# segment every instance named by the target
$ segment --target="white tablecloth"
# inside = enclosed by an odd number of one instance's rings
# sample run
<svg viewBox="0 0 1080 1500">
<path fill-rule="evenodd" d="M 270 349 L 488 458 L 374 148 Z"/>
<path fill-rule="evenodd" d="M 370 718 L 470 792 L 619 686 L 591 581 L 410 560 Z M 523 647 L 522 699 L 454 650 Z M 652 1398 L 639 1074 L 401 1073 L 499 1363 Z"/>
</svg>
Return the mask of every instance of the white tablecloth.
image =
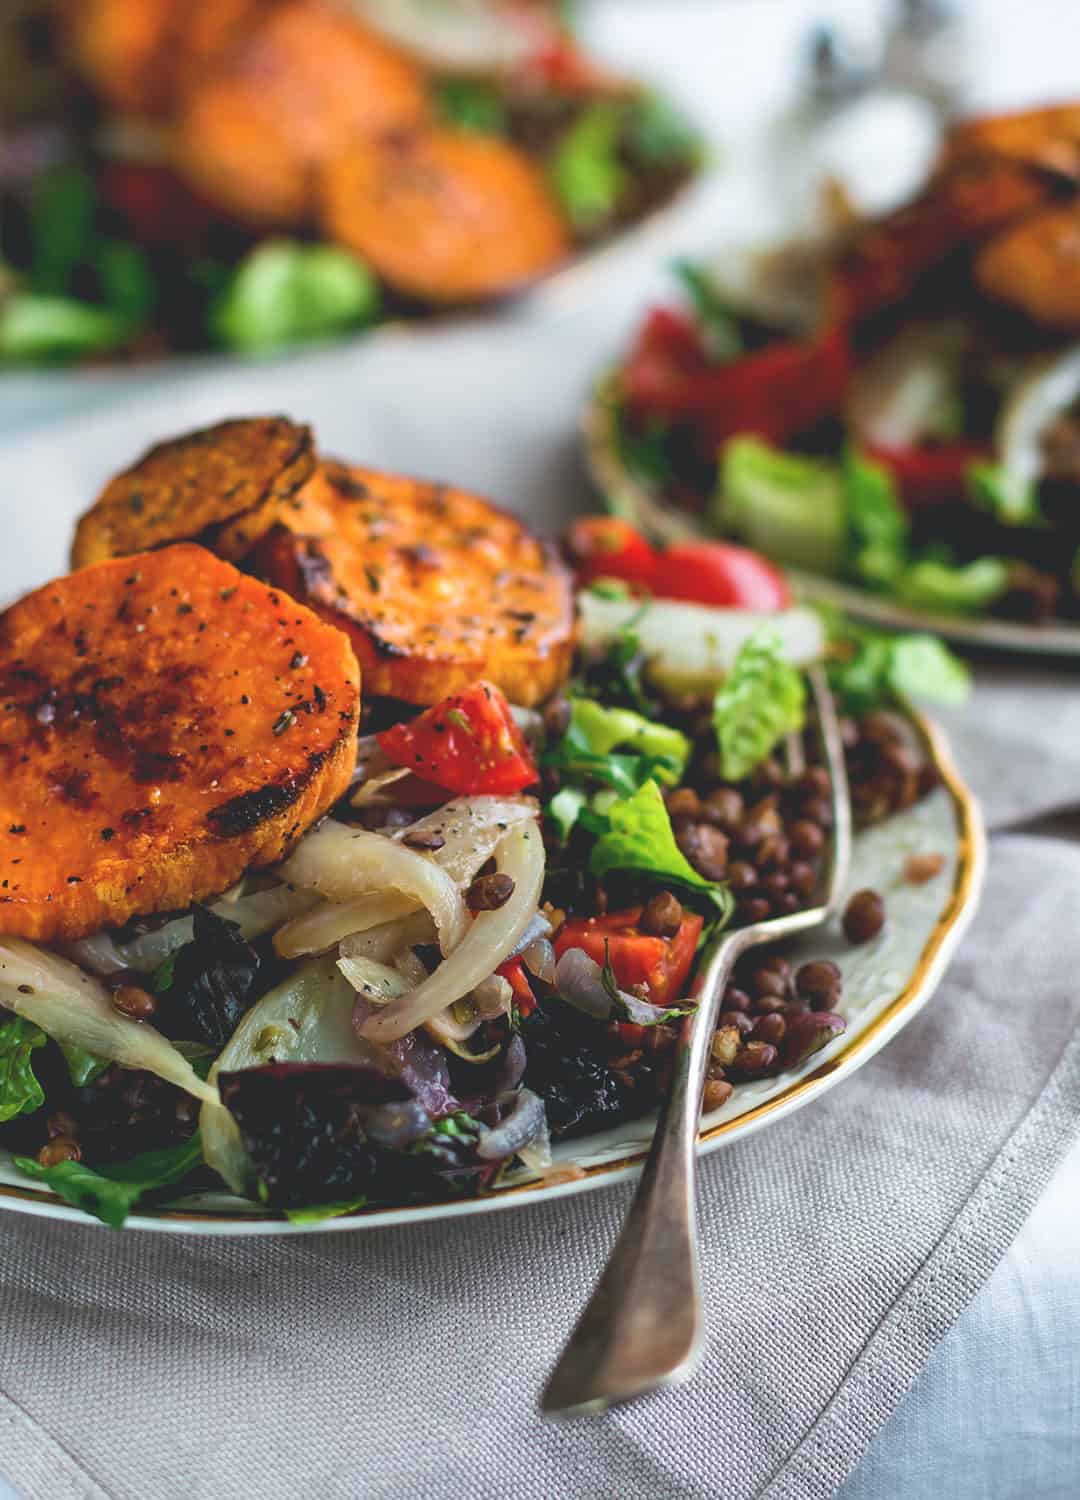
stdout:
<svg viewBox="0 0 1080 1500">
<path fill-rule="evenodd" d="M 767 215 L 752 134 L 765 113 L 781 104 L 792 77 L 787 43 L 809 16 L 852 9 L 800 0 L 734 0 L 725 6 L 689 0 L 595 4 L 589 19 L 610 55 L 659 76 L 711 120 L 730 144 L 730 172 L 668 225 L 655 243 L 618 255 L 607 270 L 566 280 L 534 307 L 528 341 L 516 321 L 482 322 L 439 333 L 402 335 L 384 344 L 306 355 L 235 375 L 216 366 L 95 377 L 89 380 L 25 378 L 0 384 L 0 424 L 9 457 L 31 443 L 40 475 L 52 463 L 58 492 L 89 495 L 101 477 L 150 439 L 235 410 L 282 409 L 317 422 L 323 449 L 473 485 L 555 526 L 587 493 L 574 436 L 575 409 L 589 375 L 633 322 L 647 293 L 663 284 L 655 263 L 674 249 L 700 249 L 746 233 Z M 1067 1500 L 1080 1490 L 1080 1150 L 1074 1151 L 999 1268 L 945 1340 L 842 1493 L 845 1500 L 941 1496 L 946 1500 Z M 1014 102 L 1074 87 L 1080 11 L 1070 0 L 984 0 L 971 8 L 975 93 L 983 102 Z M 67 518 L 50 511 L 47 481 L 41 494 L 16 493 L 0 485 L 0 508 L 8 524 L 0 564 L 0 598 L 62 569 Z M 378 383 L 362 379 L 376 357 L 394 367 L 393 388 L 413 390 L 416 403 L 407 411 L 379 399 Z M 490 419 L 478 423 L 486 392 L 459 389 L 453 371 L 481 367 L 490 382 Z M 460 433 L 467 412 L 477 439 L 463 457 Z M 530 434 L 527 444 L 506 441 L 515 427 Z M 1017 974 L 1017 1002 L 1023 1003 L 1023 974 Z"/>
</svg>

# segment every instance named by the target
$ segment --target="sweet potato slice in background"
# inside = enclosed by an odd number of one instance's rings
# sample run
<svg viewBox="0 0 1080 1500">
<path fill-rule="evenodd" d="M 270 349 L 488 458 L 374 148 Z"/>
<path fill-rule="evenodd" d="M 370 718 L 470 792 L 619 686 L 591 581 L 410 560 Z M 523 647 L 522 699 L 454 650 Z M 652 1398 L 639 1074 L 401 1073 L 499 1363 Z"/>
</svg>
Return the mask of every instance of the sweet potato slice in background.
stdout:
<svg viewBox="0 0 1080 1500">
<path fill-rule="evenodd" d="M 177 162 L 196 186 L 225 210 L 256 226 L 302 222 L 314 205 L 316 170 L 358 136 L 411 126 L 425 117 L 430 104 L 423 71 L 393 45 L 349 17 L 316 0 L 294 0 L 275 8 L 190 89 L 176 126 Z"/>
<path fill-rule="evenodd" d="M 291 600 L 194 545 L 183 544 L 87 568 L 35 591 L 0 616 L 0 932 L 49 942 L 82 936 L 142 914 L 180 908 L 228 888 L 248 867 L 275 863 L 344 790 L 352 773 L 359 698 L 358 668 L 346 637 Z"/>
<path fill-rule="evenodd" d="M 228 421 L 157 444 L 129 469 L 111 479 L 91 509 L 78 522 L 72 549 L 72 566 L 79 567 L 184 540 L 207 539 L 218 553 L 235 560 L 244 556 L 314 472 L 316 461 L 310 429 L 277 416 Z"/>
<path fill-rule="evenodd" d="M 87 81 L 104 100 L 122 112 L 156 116 L 169 113 L 186 86 L 229 46 L 268 4 L 270 0 L 215 0 L 193 6 L 189 0 L 69 0 L 56 8 L 71 58 Z"/>
<path fill-rule="evenodd" d="M 288 526 L 277 526 L 263 539 L 252 561 L 258 572 L 348 631 L 364 674 L 365 692 L 429 705 L 483 677 L 496 683 L 512 702 L 532 706 L 550 695 L 568 674 L 573 646 L 573 603 L 568 577 L 548 547 L 535 539 L 520 522 L 476 495 L 444 486 L 327 461 L 304 493 L 301 509 L 290 511 Z"/>
<path fill-rule="evenodd" d="M 992 153 L 1017 160 L 1080 182 L 1080 104 L 1067 104 L 973 119 L 950 129 L 946 147 L 948 155 L 954 159 L 972 153 Z"/>
<path fill-rule="evenodd" d="M 447 129 L 421 128 L 358 140 L 325 170 L 323 184 L 323 221 L 330 235 L 368 260 L 393 288 L 414 297 L 437 303 L 469 302 L 505 293 L 549 271 L 569 254 L 569 230 L 541 171 L 523 152 L 500 140 Z"/>
<path fill-rule="evenodd" d="M 1036 214 L 984 247 L 976 259 L 975 274 L 980 287 L 992 296 L 1018 308 L 1038 322 L 1062 331 L 1080 331 L 1080 204 L 1072 203 Z"/>
</svg>

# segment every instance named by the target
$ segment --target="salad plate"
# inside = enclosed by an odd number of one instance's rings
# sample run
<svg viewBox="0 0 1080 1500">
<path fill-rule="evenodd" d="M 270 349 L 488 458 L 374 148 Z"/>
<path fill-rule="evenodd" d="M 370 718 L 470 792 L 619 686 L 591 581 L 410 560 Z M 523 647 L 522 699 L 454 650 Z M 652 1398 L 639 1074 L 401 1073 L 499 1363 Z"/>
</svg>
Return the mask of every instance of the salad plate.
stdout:
<svg viewBox="0 0 1080 1500">
<path fill-rule="evenodd" d="M 843 611 L 850 617 L 887 630 L 928 632 L 962 646 L 1053 657 L 1080 657 L 1080 623 L 1054 620 L 1036 624 L 989 617 L 976 617 L 907 607 L 859 586 L 790 566 L 786 571 L 799 598 Z M 647 477 L 628 463 L 620 441 L 618 414 L 610 372 L 597 382 L 582 411 L 581 428 L 590 477 L 612 511 L 661 543 L 712 536 L 699 515 L 671 505 Z"/>
<path fill-rule="evenodd" d="M 730 246 L 706 259 L 676 263 L 682 298 L 648 308 L 626 349 L 590 393 L 584 419 L 589 466 L 603 496 L 657 539 L 698 535 L 741 541 L 790 571 L 802 594 L 881 627 L 929 631 L 962 644 L 1070 657 L 1080 648 L 1080 305 L 1076 226 L 1080 219 L 1079 105 L 1065 104 L 951 125 L 926 184 L 912 200 L 882 217 L 859 220 L 842 206 L 827 234 L 770 247 Z"/>
</svg>

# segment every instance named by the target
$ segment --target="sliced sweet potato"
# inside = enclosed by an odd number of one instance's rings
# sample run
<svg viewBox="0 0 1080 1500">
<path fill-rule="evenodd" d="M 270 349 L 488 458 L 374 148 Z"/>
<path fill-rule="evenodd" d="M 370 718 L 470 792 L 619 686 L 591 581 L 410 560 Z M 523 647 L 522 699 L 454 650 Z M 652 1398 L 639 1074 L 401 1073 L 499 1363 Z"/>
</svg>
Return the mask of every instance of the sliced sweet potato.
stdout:
<svg viewBox="0 0 1080 1500">
<path fill-rule="evenodd" d="M 976 259 L 975 276 L 981 288 L 995 298 L 1015 306 L 1040 323 L 1061 331 L 1080 332 L 1080 203 L 1071 203 L 1036 214 L 983 248 Z"/>
<path fill-rule="evenodd" d="M 219 0 L 192 6 L 189 0 L 70 0 L 56 8 L 74 62 L 94 89 L 112 106 L 124 112 L 153 116 L 165 115 L 175 106 L 188 81 L 196 77 L 236 39 L 270 0 Z"/>
<path fill-rule="evenodd" d="M 565 258 L 570 248 L 569 230 L 540 169 L 518 149 L 500 140 L 448 129 L 423 128 L 358 140 L 327 168 L 323 181 L 323 222 L 332 236 L 367 259 L 392 287 L 416 298 L 439 303 L 469 302 L 505 293 L 545 273 Z"/>
<path fill-rule="evenodd" d="M 316 170 L 358 136 L 411 126 L 426 116 L 430 104 L 424 75 L 408 57 L 355 20 L 316 0 L 292 0 L 275 8 L 191 88 L 177 121 L 176 144 L 177 161 L 195 185 L 226 210 L 257 227 L 301 222 L 313 207 Z"/>
<path fill-rule="evenodd" d="M 366 692 L 430 705 L 482 678 L 495 682 L 513 703 L 532 705 L 545 699 L 568 674 L 573 646 L 573 604 L 568 578 L 551 552 L 512 517 L 478 496 L 450 487 L 329 462 L 304 492 L 302 508 L 265 536 L 253 559 L 255 570 L 348 631 L 364 674 Z"/>
<path fill-rule="evenodd" d="M 313 474 L 316 462 L 310 429 L 280 416 L 231 420 L 163 442 L 150 449 L 134 466 L 111 479 L 93 506 L 78 522 L 72 549 L 72 566 L 78 567 L 184 540 L 203 540 L 221 555 L 236 560 L 244 556 Z"/>
<path fill-rule="evenodd" d="M 346 788 L 352 770 L 359 697 L 357 664 L 346 637 L 294 602 L 195 545 L 183 544 L 87 568 L 39 589 L 0 616 L 0 932 L 48 942 L 73 939 L 143 914 L 180 908 L 228 888 L 249 867 L 275 863 Z"/>
<path fill-rule="evenodd" d="M 951 130 L 946 145 L 947 153 L 952 159 L 974 153 L 991 153 L 1020 161 L 1075 181 L 1080 180 L 1080 104 L 1073 103 L 979 118 L 962 123 Z"/>
</svg>

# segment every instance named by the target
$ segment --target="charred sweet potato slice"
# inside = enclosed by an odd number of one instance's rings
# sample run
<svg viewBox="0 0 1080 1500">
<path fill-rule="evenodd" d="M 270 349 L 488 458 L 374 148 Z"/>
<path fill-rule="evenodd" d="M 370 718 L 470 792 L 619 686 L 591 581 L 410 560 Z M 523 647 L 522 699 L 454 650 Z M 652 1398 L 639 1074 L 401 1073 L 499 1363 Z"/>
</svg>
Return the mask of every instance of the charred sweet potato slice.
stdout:
<svg viewBox="0 0 1080 1500">
<path fill-rule="evenodd" d="M 434 303 L 462 303 L 497 296 L 534 279 L 564 260 L 570 249 L 568 228 L 539 168 L 515 147 L 501 140 L 447 129 L 425 128 L 358 140 L 323 174 L 323 221 L 330 235 L 366 258 L 391 286 L 405 294 Z"/>
<path fill-rule="evenodd" d="M 176 909 L 226 889 L 249 867 L 275 863 L 345 789 L 352 771 L 359 696 L 357 664 L 346 637 L 306 609 L 195 545 L 183 544 L 87 568 L 33 592 L 0 616 L 0 932 L 49 942 L 76 938 L 144 914 Z"/>
<path fill-rule="evenodd" d="M 955 159 L 972 153 L 991 153 L 1023 162 L 1074 181 L 1080 181 L 1080 104 L 1067 104 L 1007 114 L 976 118 L 958 125 L 950 131 L 946 146 L 947 155 Z"/>
<path fill-rule="evenodd" d="M 311 430 L 280 417 L 229 420 L 156 445 L 129 469 L 111 479 L 91 509 L 78 522 L 72 549 L 72 566 L 78 567 L 184 540 L 206 540 L 219 554 L 235 560 L 244 556 L 294 498 L 316 468 Z"/>
<path fill-rule="evenodd" d="M 1080 203 L 1071 203 L 1035 215 L 985 246 L 976 258 L 975 273 L 977 282 L 986 293 L 1019 309 L 1038 322 L 1061 331 L 1080 332 Z"/>
<path fill-rule="evenodd" d="M 358 136 L 411 126 L 426 116 L 429 106 L 426 80 L 415 64 L 387 41 L 319 0 L 292 0 L 273 9 L 190 90 L 176 125 L 177 161 L 195 185 L 227 211 L 256 226 L 302 222 L 314 205 L 316 170 Z"/>
<path fill-rule="evenodd" d="M 254 557 L 255 570 L 348 631 L 363 671 L 366 693 L 396 697 L 417 704 L 432 704 L 484 677 L 498 685 L 512 702 L 529 706 L 545 699 L 568 674 L 573 644 L 573 605 L 568 579 L 555 557 L 514 518 L 473 494 L 438 484 L 327 462 L 305 493 L 302 508 L 264 538 Z"/>
</svg>

